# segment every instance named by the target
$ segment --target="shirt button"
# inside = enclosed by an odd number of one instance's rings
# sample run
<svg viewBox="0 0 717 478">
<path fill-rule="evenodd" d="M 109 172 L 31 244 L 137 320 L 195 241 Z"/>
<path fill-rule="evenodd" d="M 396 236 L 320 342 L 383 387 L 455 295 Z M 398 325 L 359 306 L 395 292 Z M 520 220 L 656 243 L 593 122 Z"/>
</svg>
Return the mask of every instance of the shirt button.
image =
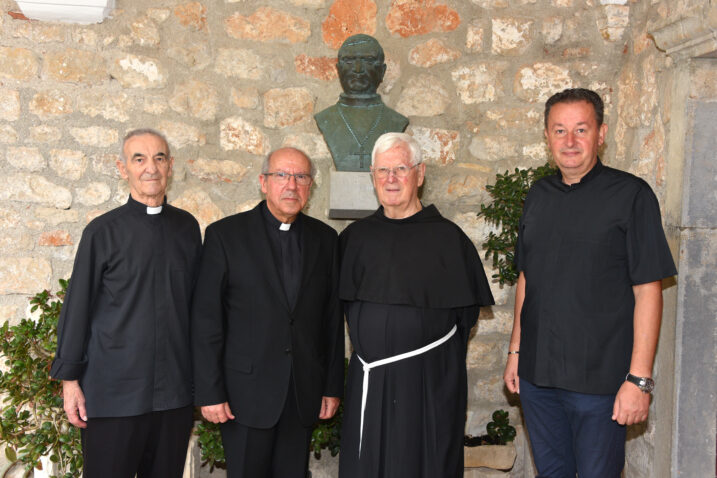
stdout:
<svg viewBox="0 0 717 478">
<path fill-rule="evenodd" d="M 290 319 L 289 322 L 290 325 L 293 325 L 294 323 L 294 319 Z"/>
<path fill-rule="evenodd" d="M 291 354 L 291 348 L 286 348 L 285 351 L 285 353 L 288 354 L 286 355 Z"/>
</svg>

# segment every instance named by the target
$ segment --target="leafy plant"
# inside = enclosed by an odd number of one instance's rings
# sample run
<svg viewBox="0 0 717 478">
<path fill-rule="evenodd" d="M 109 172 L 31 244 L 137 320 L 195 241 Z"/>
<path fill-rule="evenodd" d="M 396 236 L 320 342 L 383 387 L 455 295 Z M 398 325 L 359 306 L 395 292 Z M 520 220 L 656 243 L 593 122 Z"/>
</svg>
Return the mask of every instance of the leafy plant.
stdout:
<svg viewBox="0 0 717 478">
<path fill-rule="evenodd" d="M 195 429 L 194 434 L 198 436 L 198 442 L 200 449 L 202 463 L 201 466 L 209 466 L 211 473 L 215 468 L 226 469 L 226 461 L 219 425 L 202 419 Z"/>
<path fill-rule="evenodd" d="M 35 467 L 41 470 L 40 457 L 46 454 L 52 462 L 58 465 L 59 476 L 67 478 L 78 476 L 82 468 L 82 459 L 79 430 L 69 424 L 63 410 L 61 382 L 50 379 L 49 372 L 56 345 L 56 327 L 68 282 L 60 279 L 61 290 L 54 295 L 47 291 L 40 292 L 30 299 L 32 313 L 39 311 L 38 320 L 24 319 L 17 325 L 11 327 L 7 320 L 0 329 L 0 352 L 4 358 L 5 371 L 0 372 L 0 393 L 3 397 L 4 409 L 0 417 L 0 441 L 6 444 L 5 453 L 10 462 L 25 463 L 26 475 Z"/>
<path fill-rule="evenodd" d="M 497 279 L 501 285 L 506 283 L 512 286 L 517 280 L 518 276 L 514 263 L 514 255 L 522 209 L 528 191 L 534 182 L 546 176 L 557 173 L 557 169 L 547 163 L 539 168 L 515 169 L 512 173 L 508 171 L 497 175 L 495 184 L 486 186 L 492 201 L 489 205 L 481 204 L 481 209 L 477 216 L 483 216 L 488 223 L 500 227 L 499 233 L 490 232 L 488 238 L 483 247 L 486 251 L 486 258 L 492 257 L 493 267 L 499 271 L 492 277 Z"/>
<path fill-rule="evenodd" d="M 464 445 L 470 447 L 485 445 L 505 445 L 509 442 L 513 441 L 516 435 L 516 431 L 514 427 L 509 424 L 509 412 L 502 410 L 495 410 L 492 415 L 493 420 L 486 425 L 487 434 L 475 437 L 470 435 L 464 436 Z"/>
<path fill-rule="evenodd" d="M 516 433 L 515 428 L 509 424 L 509 412 L 502 410 L 496 410 L 492 415 L 493 421 L 489 422 L 486 427 L 489 439 L 494 444 L 504 445 L 514 440 Z"/>
</svg>

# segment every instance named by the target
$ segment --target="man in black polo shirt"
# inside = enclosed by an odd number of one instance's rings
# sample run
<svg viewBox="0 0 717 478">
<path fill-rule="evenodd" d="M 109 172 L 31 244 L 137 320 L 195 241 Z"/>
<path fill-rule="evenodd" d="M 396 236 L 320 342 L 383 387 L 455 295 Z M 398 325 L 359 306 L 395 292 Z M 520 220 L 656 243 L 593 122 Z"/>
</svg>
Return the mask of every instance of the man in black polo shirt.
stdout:
<svg viewBox="0 0 717 478">
<path fill-rule="evenodd" d="M 652 369 L 662 313 L 661 279 L 677 274 L 662 228 L 658 201 L 646 182 L 630 174 L 604 166 L 598 157 L 598 148 L 603 144 L 608 127 L 603 122 L 603 101 L 594 91 L 570 88 L 551 97 L 545 106 L 545 136 L 560 173 L 536 182 L 526 197 L 516 248 L 516 266 L 520 273 L 516 289 L 515 315 L 504 378 L 509 391 L 521 394 L 521 401 L 539 477 L 619 478 L 624 463 L 625 426 L 646 420 L 653 385 Z"/>
</svg>

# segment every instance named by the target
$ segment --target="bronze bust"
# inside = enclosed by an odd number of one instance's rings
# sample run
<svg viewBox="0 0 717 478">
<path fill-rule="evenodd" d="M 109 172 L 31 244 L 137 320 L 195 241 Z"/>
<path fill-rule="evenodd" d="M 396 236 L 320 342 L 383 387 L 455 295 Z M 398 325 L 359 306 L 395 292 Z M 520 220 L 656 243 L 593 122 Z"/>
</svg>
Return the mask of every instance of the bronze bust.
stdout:
<svg viewBox="0 0 717 478">
<path fill-rule="evenodd" d="M 409 123 L 408 119 L 385 105 L 377 91 L 386 71 L 383 49 L 375 38 L 364 34 L 358 34 L 347 38 L 339 49 L 337 67 L 340 83 L 344 91 L 336 104 L 316 114 L 314 118 L 328 145 L 338 171 L 369 171 L 371 160 L 371 151 L 377 138 L 387 132 L 403 132 Z"/>
</svg>

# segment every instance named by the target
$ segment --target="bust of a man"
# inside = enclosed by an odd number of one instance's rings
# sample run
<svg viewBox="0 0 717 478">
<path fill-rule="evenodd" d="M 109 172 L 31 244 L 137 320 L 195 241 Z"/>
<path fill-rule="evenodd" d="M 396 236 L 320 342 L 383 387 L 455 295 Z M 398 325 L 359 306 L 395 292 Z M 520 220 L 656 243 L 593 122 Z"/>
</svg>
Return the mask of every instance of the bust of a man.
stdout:
<svg viewBox="0 0 717 478">
<path fill-rule="evenodd" d="M 408 119 L 385 105 L 377 91 L 386 71 L 383 49 L 375 38 L 364 34 L 357 34 L 346 39 L 339 50 L 337 67 L 340 83 L 344 91 L 336 104 L 316 114 L 315 120 L 327 143 L 338 171 L 369 171 L 371 160 L 371 151 L 377 138 L 387 132 L 403 132 L 409 123 Z"/>
</svg>

